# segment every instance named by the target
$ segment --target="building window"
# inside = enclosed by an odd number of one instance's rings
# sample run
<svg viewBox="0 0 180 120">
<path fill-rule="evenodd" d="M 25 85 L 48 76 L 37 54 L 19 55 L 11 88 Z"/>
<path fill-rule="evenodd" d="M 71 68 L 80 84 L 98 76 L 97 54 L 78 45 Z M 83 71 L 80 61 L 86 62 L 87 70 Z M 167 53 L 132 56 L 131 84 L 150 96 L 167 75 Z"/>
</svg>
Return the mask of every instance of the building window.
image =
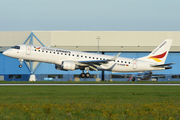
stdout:
<svg viewBox="0 0 180 120">
<path fill-rule="evenodd" d="M 130 78 L 132 76 L 130 75 L 110 75 L 110 78 Z"/>
<path fill-rule="evenodd" d="M 180 78 L 180 75 L 172 75 L 172 78 Z"/>
<path fill-rule="evenodd" d="M 19 78 L 20 80 L 21 76 L 22 75 L 9 75 L 9 78 L 12 79 Z"/>
<path fill-rule="evenodd" d="M 58 75 L 55 75 L 51 74 L 53 75 L 48 75 L 48 78 L 63 78 L 63 75 L 59 74 L 61 75 L 56 74 Z"/>
</svg>

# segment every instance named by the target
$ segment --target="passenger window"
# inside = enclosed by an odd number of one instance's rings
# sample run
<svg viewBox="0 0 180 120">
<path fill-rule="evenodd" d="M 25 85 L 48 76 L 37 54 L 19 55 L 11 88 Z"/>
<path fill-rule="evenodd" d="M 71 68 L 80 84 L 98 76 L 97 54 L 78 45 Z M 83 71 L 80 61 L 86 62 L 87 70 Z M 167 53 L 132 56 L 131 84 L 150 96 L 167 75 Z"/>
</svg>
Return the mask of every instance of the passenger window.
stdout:
<svg viewBox="0 0 180 120">
<path fill-rule="evenodd" d="M 93 58 L 94 60 L 94 57 Z"/>
<path fill-rule="evenodd" d="M 63 53 L 60 54 L 63 55 Z"/>
<path fill-rule="evenodd" d="M 97 57 L 96 59 L 98 59 Z"/>
<path fill-rule="evenodd" d="M 83 57 L 82 55 L 81 57 Z"/>
<path fill-rule="evenodd" d="M 58 52 L 57 54 L 59 54 Z"/>
<path fill-rule="evenodd" d="M 39 52 L 41 51 L 39 50 L 38 50 Z"/>
<path fill-rule="evenodd" d="M 69 55 L 70 57 L 70 54 Z"/>
<path fill-rule="evenodd" d="M 87 56 L 84 57 L 87 58 Z"/>
<path fill-rule="evenodd" d="M 48 53 L 48 51 L 45 52 Z"/>
<path fill-rule="evenodd" d="M 123 63 L 123 61 L 120 62 Z"/>
<path fill-rule="evenodd" d="M 90 56 L 89 58 L 91 58 Z"/>
<path fill-rule="evenodd" d="M 119 61 L 120 60 L 116 61 L 119 62 Z"/>
<path fill-rule="evenodd" d="M 55 55 L 55 52 L 54 53 Z"/>
<path fill-rule="evenodd" d="M 74 56 L 74 55 L 75 54 L 71 55 Z"/>
</svg>

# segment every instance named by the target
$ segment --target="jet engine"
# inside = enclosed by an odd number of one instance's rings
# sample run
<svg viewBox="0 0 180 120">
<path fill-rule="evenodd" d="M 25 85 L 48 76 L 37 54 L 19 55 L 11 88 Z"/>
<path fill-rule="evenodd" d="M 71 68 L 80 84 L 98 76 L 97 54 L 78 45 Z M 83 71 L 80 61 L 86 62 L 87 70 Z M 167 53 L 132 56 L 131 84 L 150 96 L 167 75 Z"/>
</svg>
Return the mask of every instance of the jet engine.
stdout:
<svg viewBox="0 0 180 120">
<path fill-rule="evenodd" d="M 76 67 L 76 64 L 74 62 L 68 61 L 62 61 L 62 64 L 61 65 L 55 64 L 55 69 L 62 70 L 69 70 L 74 71 Z"/>
</svg>

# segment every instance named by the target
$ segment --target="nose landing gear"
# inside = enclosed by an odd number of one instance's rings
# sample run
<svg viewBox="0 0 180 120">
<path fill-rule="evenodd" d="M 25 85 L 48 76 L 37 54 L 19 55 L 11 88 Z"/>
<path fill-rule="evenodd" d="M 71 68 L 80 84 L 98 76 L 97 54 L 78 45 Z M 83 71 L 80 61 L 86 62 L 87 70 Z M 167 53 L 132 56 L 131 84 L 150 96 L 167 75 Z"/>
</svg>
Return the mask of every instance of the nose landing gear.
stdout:
<svg viewBox="0 0 180 120">
<path fill-rule="evenodd" d="M 22 65 L 23 59 L 19 59 L 20 63 L 19 68 L 22 68 Z"/>
<path fill-rule="evenodd" d="M 22 68 L 22 65 L 20 63 L 19 68 Z"/>
</svg>

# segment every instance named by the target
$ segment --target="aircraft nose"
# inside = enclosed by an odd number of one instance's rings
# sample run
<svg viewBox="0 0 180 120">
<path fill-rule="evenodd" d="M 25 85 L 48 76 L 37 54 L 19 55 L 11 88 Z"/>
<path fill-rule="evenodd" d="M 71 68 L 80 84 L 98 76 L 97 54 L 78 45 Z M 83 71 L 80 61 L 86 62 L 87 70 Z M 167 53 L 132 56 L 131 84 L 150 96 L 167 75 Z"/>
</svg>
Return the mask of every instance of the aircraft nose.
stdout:
<svg viewBox="0 0 180 120">
<path fill-rule="evenodd" d="M 9 52 L 8 50 L 7 50 L 3 52 L 3 55 L 7 56 Z"/>
</svg>

